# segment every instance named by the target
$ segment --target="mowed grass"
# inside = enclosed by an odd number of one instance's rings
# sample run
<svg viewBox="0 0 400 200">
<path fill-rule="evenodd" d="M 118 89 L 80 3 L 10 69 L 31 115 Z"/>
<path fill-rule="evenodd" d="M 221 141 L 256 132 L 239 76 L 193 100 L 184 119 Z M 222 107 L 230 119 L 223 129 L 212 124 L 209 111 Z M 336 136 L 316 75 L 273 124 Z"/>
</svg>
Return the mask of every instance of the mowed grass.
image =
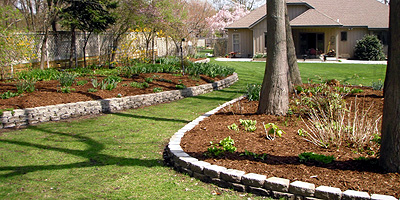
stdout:
<svg viewBox="0 0 400 200">
<path fill-rule="evenodd" d="M 37 125 L 21 130 L 9 130 L 0 132 L 0 199 L 155 199 L 235 199 L 260 198 L 249 194 L 239 193 L 229 190 L 223 190 L 211 184 L 205 184 L 186 175 L 177 173 L 170 168 L 163 165 L 162 153 L 165 146 L 172 135 L 183 126 L 200 115 L 228 101 L 241 95 L 247 83 L 261 83 L 264 73 L 265 63 L 219 62 L 221 64 L 235 67 L 240 79 L 237 83 L 229 88 L 219 91 L 170 103 L 83 119 Z M 329 69 L 322 65 L 310 65 L 300 64 L 303 81 L 314 74 L 304 76 L 304 70 L 316 71 L 315 67 Z M 372 76 L 371 80 L 384 78 L 380 76 Z M 222 195 L 215 195 L 216 191 Z M 373 67 L 368 65 L 362 65 L 366 67 Z M 337 75 L 337 72 L 330 72 Z"/>
</svg>

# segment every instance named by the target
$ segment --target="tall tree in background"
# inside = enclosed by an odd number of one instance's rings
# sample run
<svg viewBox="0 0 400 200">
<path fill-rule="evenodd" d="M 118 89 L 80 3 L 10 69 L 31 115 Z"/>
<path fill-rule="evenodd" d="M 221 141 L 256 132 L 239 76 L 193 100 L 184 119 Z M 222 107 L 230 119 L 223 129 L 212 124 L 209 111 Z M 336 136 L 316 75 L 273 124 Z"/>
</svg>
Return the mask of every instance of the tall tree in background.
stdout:
<svg viewBox="0 0 400 200">
<path fill-rule="evenodd" d="M 61 11 L 61 23 L 65 26 L 69 27 L 71 32 L 71 38 L 70 61 L 70 66 L 72 68 L 75 57 L 75 66 L 77 66 L 76 45 L 76 37 L 75 33 L 77 29 L 84 31 L 88 31 L 89 33 L 96 32 L 101 32 L 106 30 L 109 26 L 115 22 L 115 15 L 108 10 L 117 8 L 117 2 L 113 2 L 108 0 L 82 0 L 78 1 L 74 0 L 65 0 L 69 5 Z M 84 39 L 87 43 L 88 37 Z"/>
<path fill-rule="evenodd" d="M 400 1 L 398 0 L 392 1 L 390 3 L 390 38 L 387 70 L 384 88 L 384 103 L 382 127 L 382 140 L 380 152 L 380 164 L 387 170 L 393 172 L 400 172 L 400 47 L 397 42 L 400 41 Z"/>
<path fill-rule="evenodd" d="M 287 55 L 285 19 L 285 7 L 286 5 L 285 0 L 267 0 L 267 36 L 268 40 L 267 47 L 267 60 L 265 72 L 261 90 L 259 106 L 257 111 L 258 115 L 263 113 L 277 115 L 286 115 L 289 103 L 288 92 L 289 92 L 288 85 L 288 70 Z"/>
<path fill-rule="evenodd" d="M 290 23 L 287 6 L 287 4 L 285 4 L 285 21 L 286 37 L 287 53 L 287 57 L 289 68 L 289 78 L 288 83 L 289 91 L 293 90 L 293 85 L 300 85 L 303 83 L 302 82 L 298 65 L 297 60 L 296 52 L 291 28 Z"/>
</svg>

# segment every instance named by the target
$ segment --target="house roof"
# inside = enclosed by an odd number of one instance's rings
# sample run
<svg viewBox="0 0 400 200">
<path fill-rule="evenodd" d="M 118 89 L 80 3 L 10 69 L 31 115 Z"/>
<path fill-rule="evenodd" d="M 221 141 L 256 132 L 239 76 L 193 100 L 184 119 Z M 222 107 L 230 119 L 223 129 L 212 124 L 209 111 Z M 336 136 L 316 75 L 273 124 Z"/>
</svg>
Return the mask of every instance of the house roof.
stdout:
<svg viewBox="0 0 400 200">
<path fill-rule="evenodd" d="M 308 7 L 309 9 L 290 21 L 292 27 L 340 26 L 351 27 L 367 27 L 371 29 L 377 29 L 388 28 L 389 24 L 389 6 L 381 3 L 376 0 L 287 0 L 288 6 L 293 5 L 303 5 Z M 263 5 L 226 28 L 230 29 L 251 28 L 267 17 L 265 5 Z"/>
</svg>

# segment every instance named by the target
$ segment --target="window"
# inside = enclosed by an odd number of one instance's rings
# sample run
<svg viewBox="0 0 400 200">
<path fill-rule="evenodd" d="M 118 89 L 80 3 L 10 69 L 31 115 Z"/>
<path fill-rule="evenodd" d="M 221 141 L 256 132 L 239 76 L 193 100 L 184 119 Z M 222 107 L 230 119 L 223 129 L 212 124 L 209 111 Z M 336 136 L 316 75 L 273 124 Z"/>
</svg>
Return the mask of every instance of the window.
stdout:
<svg viewBox="0 0 400 200">
<path fill-rule="evenodd" d="M 236 33 L 232 35 L 233 53 L 234 52 L 240 52 L 240 34 Z"/>
<path fill-rule="evenodd" d="M 265 49 L 267 49 L 267 32 L 264 32 L 264 39 L 265 45 Z"/>
<path fill-rule="evenodd" d="M 341 32 L 341 41 L 347 41 L 347 33 L 348 32 L 345 31 Z"/>
</svg>

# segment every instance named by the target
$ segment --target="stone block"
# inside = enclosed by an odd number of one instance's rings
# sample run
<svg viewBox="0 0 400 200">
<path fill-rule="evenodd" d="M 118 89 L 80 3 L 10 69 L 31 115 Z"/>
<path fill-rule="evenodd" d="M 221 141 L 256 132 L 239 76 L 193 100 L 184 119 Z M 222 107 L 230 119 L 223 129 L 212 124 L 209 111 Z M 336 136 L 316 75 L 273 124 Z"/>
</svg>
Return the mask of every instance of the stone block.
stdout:
<svg viewBox="0 0 400 200">
<path fill-rule="evenodd" d="M 184 168 L 190 168 L 190 164 L 191 162 L 195 162 L 199 160 L 198 159 L 191 157 L 179 157 L 177 162 L 179 166 L 180 166 Z"/>
<path fill-rule="evenodd" d="M 242 183 L 249 186 L 257 187 L 261 187 L 263 186 L 267 176 L 253 173 L 249 173 L 242 176 Z"/>
<path fill-rule="evenodd" d="M 246 191 L 246 186 L 242 184 L 236 183 L 230 183 L 230 187 L 234 189 L 235 191 L 244 192 Z"/>
<path fill-rule="evenodd" d="M 207 166 L 211 165 L 210 163 L 202 161 L 198 161 L 196 162 L 192 162 L 190 166 L 190 168 L 193 172 L 202 173 L 202 175 L 204 171 L 204 167 Z"/>
<path fill-rule="evenodd" d="M 294 194 L 281 192 L 275 191 L 271 191 L 273 197 L 277 199 L 283 198 L 289 200 L 293 200 L 295 199 L 295 195 Z"/>
<path fill-rule="evenodd" d="M 320 186 L 316 188 L 315 193 L 315 197 L 322 199 L 326 199 L 339 200 L 342 198 L 342 192 L 339 188 L 324 186 Z"/>
<path fill-rule="evenodd" d="M 289 190 L 289 186 L 290 182 L 289 179 L 280 178 L 276 177 L 272 177 L 267 179 L 266 180 L 264 184 L 264 188 L 275 191 L 284 192 L 288 192 Z"/>
<path fill-rule="evenodd" d="M 218 178 L 211 178 L 211 183 L 212 183 L 220 187 L 225 188 L 229 188 L 230 186 L 229 182 L 223 180 Z"/>
<path fill-rule="evenodd" d="M 291 183 L 290 182 L 289 188 L 289 192 L 295 194 L 303 196 L 313 196 L 315 192 L 315 185 L 310 183 L 300 181 L 296 181 Z"/>
<path fill-rule="evenodd" d="M 193 176 L 193 171 L 189 170 L 191 169 L 185 168 L 181 168 L 182 173 L 184 173 L 190 176 Z"/>
<path fill-rule="evenodd" d="M 372 196 L 371 194 L 371 200 L 398 200 L 398 199 L 392 196 L 384 195 L 377 194 L 373 194 Z"/>
<path fill-rule="evenodd" d="M 242 176 L 246 173 L 243 171 L 232 169 L 228 169 L 222 172 L 221 171 L 220 177 L 224 180 L 228 181 L 229 182 L 233 182 L 240 183 L 241 181 Z"/>
<path fill-rule="evenodd" d="M 210 182 L 211 180 L 209 177 L 203 174 L 195 172 L 193 172 L 193 177 L 201 181 L 206 182 Z"/>
<path fill-rule="evenodd" d="M 351 190 L 345 190 L 347 191 L 343 192 L 342 197 L 343 200 L 367 200 L 371 199 L 370 195 L 366 192 L 357 191 Z"/>
<path fill-rule="evenodd" d="M 215 165 L 209 165 L 204 167 L 204 174 L 210 177 L 211 178 L 220 178 L 220 174 L 221 172 L 226 170 L 226 168 L 221 166 Z"/>
<path fill-rule="evenodd" d="M 272 195 L 271 191 L 258 187 L 256 187 L 248 186 L 248 191 L 251 193 L 261 196 L 272 196 Z"/>
</svg>

